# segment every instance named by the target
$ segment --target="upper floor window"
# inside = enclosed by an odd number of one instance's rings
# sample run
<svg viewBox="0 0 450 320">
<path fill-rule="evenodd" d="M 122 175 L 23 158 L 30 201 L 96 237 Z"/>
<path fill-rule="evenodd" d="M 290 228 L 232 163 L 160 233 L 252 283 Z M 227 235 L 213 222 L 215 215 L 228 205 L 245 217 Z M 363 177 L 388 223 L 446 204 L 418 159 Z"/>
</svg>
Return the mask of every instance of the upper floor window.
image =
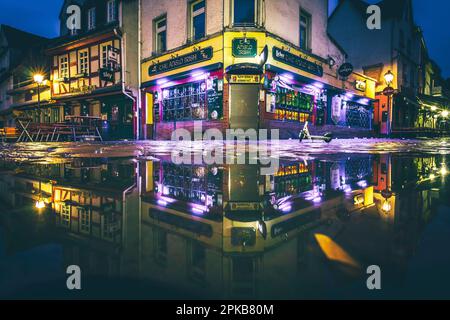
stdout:
<svg viewBox="0 0 450 320">
<path fill-rule="evenodd" d="M 78 69 L 80 74 L 88 74 L 89 72 L 89 71 L 88 50 L 86 48 L 85 50 L 79 51 L 78 54 Z"/>
<path fill-rule="evenodd" d="M 193 40 L 198 40 L 205 37 L 206 22 L 205 15 L 205 0 L 197 0 L 190 3 L 190 24 L 189 28 L 190 38 Z"/>
<path fill-rule="evenodd" d="M 300 10 L 300 33 L 299 31 L 300 36 L 299 45 L 301 49 L 306 50 L 310 50 L 311 48 L 311 15 L 303 10 Z"/>
<path fill-rule="evenodd" d="M 96 9 L 95 7 L 88 9 L 88 30 L 92 30 L 95 29 L 96 25 Z"/>
<path fill-rule="evenodd" d="M 109 0 L 107 3 L 107 23 L 110 23 L 116 21 L 117 17 L 117 13 L 116 2 L 115 0 Z"/>
<path fill-rule="evenodd" d="M 154 22 L 154 37 L 155 41 L 154 42 L 155 48 L 154 52 L 159 53 L 163 52 L 167 50 L 167 20 L 166 16 L 158 18 Z"/>
<path fill-rule="evenodd" d="M 101 63 L 101 68 L 109 68 L 108 53 L 108 48 L 109 44 L 102 44 L 101 47 L 101 57 L 100 55 Z"/>
<path fill-rule="evenodd" d="M 232 0 L 233 24 L 235 26 L 255 26 L 257 21 L 257 0 Z"/>
<path fill-rule="evenodd" d="M 66 55 L 59 57 L 59 77 L 62 78 L 68 78 L 69 76 L 69 71 L 68 56 Z"/>
</svg>

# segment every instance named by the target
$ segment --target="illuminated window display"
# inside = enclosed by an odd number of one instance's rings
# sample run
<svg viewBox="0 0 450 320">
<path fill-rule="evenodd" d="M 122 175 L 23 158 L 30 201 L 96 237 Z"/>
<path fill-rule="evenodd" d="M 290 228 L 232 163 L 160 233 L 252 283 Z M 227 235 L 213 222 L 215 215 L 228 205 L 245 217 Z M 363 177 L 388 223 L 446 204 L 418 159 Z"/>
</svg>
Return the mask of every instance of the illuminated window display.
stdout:
<svg viewBox="0 0 450 320">
<path fill-rule="evenodd" d="M 206 82 L 204 81 L 199 82 L 189 83 L 168 88 L 162 89 L 162 113 L 163 121 L 201 120 L 206 119 L 208 114 L 206 103 L 207 99 L 206 90 Z"/>
</svg>

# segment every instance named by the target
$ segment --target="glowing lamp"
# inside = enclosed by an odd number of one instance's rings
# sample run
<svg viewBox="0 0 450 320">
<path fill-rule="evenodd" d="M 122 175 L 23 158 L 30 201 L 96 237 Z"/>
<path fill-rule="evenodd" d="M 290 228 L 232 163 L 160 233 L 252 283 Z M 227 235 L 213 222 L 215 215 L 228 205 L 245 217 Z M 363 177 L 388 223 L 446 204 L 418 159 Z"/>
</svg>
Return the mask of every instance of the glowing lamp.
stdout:
<svg viewBox="0 0 450 320">
<path fill-rule="evenodd" d="M 33 77 L 35 83 L 40 84 L 42 84 L 44 81 L 44 76 L 41 74 L 35 74 Z"/>
<path fill-rule="evenodd" d="M 45 208 L 45 202 L 42 200 L 38 200 L 37 202 L 36 200 L 35 207 L 40 210 L 41 209 Z"/>
<path fill-rule="evenodd" d="M 382 206 L 382 209 L 386 214 L 390 212 L 392 208 L 391 205 L 388 200 L 385 200 Z"/>
<path fill-rule="evenodd" d="M 389 85 L 393 82 L 394 78 L 394 74 L 389 70 L 384 76 L 385 82 L 386 80 L 387 85 Z"/>
</svg>

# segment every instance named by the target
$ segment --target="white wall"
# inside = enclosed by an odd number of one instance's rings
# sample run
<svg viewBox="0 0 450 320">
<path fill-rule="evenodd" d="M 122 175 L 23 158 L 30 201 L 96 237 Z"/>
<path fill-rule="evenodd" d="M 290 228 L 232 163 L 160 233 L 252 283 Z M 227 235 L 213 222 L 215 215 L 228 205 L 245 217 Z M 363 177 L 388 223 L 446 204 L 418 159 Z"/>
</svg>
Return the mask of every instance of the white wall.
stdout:
<svg viewBox="0 0 450 320">
<path fill-rule="evenodd" d="M 300 37 L 299 32 L 300 8 L 311 15 L 312 23 L 312 34 L 311 47 L 312 53 L 323 58 L 331 56 L 335 59 L 338 65 L 343 62 L 344 57 L 341 51 L 330 39 L 327 33 L 328 15 L 328 0 L 265 0 L 266 5 L 266 29 L 270 32 L 292 43 L 297 46 L 299 46 Z"/>
<path fill-rule="evenodd" d="M 142 0 L 142 57 L 147 58 L 152 55 L 153 47 L 153 20 L 163 14 L 167 14 L 167 49 L 170 50 L 177 48 L 186 44 L 187 40 L 187 34 L 188 0 Z M 206 24 L 207 36 L 223 30 L 223 0 L 206 0 Z"/>
</svg>

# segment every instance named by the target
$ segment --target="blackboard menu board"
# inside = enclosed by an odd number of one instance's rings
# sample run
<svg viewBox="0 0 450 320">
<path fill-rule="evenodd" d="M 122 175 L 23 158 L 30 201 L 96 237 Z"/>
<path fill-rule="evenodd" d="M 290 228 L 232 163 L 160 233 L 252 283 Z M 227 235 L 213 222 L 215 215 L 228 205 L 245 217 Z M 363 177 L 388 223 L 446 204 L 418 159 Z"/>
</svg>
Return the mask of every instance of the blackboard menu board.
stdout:
<svg viewBox="0 0 450 320">
<path fill-rule="evenodd" d="M 208 111 L 208 115 L 209 119 L 216 120 L 223 119 L 223 80 L 215 79 L 210 81 L 208 84 L 207 97 Z"/>
</svg>

